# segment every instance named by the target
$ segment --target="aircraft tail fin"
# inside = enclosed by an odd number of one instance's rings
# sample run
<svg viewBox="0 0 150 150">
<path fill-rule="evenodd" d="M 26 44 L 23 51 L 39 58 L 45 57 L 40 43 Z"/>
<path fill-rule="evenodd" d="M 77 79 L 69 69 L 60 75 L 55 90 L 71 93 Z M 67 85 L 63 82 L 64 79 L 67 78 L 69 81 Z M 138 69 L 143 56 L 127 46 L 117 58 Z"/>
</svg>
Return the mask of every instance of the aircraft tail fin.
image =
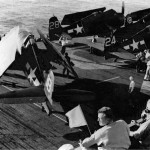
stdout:
<svg viewBox="0 0 150 150">
<path fill-rule="evenodd" d="M 59 39 L 62 33 L 63 29 L 61 26 L 61 25 L 57 17 L 54 16 L 50 18 L 49 21 L 49 35 L 50 41 L 57 40 Z"/>
</svg>

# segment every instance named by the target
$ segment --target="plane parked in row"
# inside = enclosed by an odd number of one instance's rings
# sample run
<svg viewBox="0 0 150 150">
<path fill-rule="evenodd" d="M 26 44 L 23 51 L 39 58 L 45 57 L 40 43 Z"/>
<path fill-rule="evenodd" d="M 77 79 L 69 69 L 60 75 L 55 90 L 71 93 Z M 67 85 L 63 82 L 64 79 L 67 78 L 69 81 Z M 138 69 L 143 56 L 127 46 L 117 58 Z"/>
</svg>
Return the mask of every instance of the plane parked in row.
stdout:
<svg viewBox="0 0 150 150">
<path fill-rule="evenodd" d="M 112 9 L 100 11 L 96 11 L 90 10 L 85 12 L 88 12 L 93 11 L 90 15 L 83 12 L 81 12 L 65 15 L 61 23 L 61 25 L 57 18 L 57 17 L 54 16 L 49 19 L 49 37 L 50 41 L 57 40 L 62 36 L 66 38 L 67 40 L 71 40 L 75 43 L 81 43 L 89 45 L 89 46 L 99 50 L 103 52 L 105 48 L 105 47 L 109 47 L 113 45 L 119 44 L 117 43 L 122 43 L 122 48 L 124 49 L 113 48 L 109 48 L 111 54 L 120 58 L 124 59 L 128 59 L 130 60 L 135 58 L 135 54 L 138 52 L 145 49 L 145 43 L 143 39 L 143 36 L 148 33 L 144 31 L 142 35 L 140 35 L 136 36 L 136 38 L 129 42 L 123 43 L 125 39 L 126 40 L 135 34 L 139 31 L 143 29 L 148 25 L 150 24 L 150 9 L 138 10 L 140 11 L 133 12 L 125 16 L 124 14 L 125 8 L 123 2 L 122 7 L 122 11 L 119 13 Z M 91 43 L 92 39 L 86 36 L 92 36 L 98 35 L 94 38 L 96 38 L 96 42 L 95 43 Z M 84 17 L 79 17 L 80 13 L 84 14 Z M 139 50 L 138 46 L 142 47 L 143 48 Z M 65 27 L 61 26 L 63 25 L 68 25 Z"/>
<path fill-rule="evenodd" d="M 0 71 L 0 77 L 4 74 L 7 69 L 18 70 L 22 70 L 27 78 L 29 82 L 31 85 L 31 87 L 27 88 L 0 94 L 0 103 L 11 104 L 31 103 L 40 102 L 40 103 L 44 102 L 47 98 L 46 92 L 48 91 L 48 87 L 50 83 L 46 84 L 47 79 L 49 75 L 45 79 L 43 72 L 44 71 L 52 69 L 52 66 L 49 64 L 53 61 L 58 60 L 60 64 L 61 64 L 69 70 L 75 77 L 76 78 L 78 78 L 78 76 L 74 70 L 67 61 L 64 56 L 62 56 L 60 52 L 55 49 L 51 43 L 46 39 L 40 30 L 37 30 L 45 44 L 50 50 L 43 51 L 39 49 L 35 41 L 34 36 L 25 30 L 20 28 L 18 25 L 17 27 L 13 28 L 10 32 L 3 37 L 0 43 L 1 53 L 0 57 L 0 61 L 2 65 Z M 69 89 L 56 87 L 55 89 L 54 87 L 53 97 L 56 101 L 60 101 L 67 100 L 73 102 L 73 101 L 77 103 L 89 101 L 94 100 L 94 93 L 87 91 L 76 89 Z"/>
</svg>

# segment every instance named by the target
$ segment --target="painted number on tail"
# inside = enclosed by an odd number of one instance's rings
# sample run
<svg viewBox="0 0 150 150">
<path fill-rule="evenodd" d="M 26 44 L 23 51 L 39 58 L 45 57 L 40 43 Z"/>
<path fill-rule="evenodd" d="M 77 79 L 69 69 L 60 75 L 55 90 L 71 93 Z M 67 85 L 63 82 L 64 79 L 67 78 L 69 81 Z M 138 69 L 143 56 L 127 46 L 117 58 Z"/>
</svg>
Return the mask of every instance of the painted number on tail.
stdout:
<svg viewBox="0 0 150 150">
<path fill-rule="evenodd" d="M 59 21 L 54 21 L 56 22 L 50 22 L 49 25 L 49 29 L 52 30 L 56 28 L 59 28 L 60 26 Z"/>
<path fill-rule="evenodd" d="M 116 42 L 115 36 L 114 35 L 111 42 L 111 37 L 106 37 L 105 40 L 105 46 L 110 46 L 111 44 L 115 44 Z"/>
</svg>

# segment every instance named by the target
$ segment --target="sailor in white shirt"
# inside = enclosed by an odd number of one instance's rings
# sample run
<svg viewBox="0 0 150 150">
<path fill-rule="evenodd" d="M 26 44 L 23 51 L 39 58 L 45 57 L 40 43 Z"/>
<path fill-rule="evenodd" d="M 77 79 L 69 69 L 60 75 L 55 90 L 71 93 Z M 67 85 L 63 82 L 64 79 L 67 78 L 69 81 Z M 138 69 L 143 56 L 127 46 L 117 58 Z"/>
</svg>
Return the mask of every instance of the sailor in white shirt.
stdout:
<svg viewBox="0 0 150 150">
<path fill-rule="evenodd" d="M 113 115 L 111 108 L 107 107 L 102 107 L 102 108 L 98 110 L 98 117 L 99 125 L 102 126 L 104 126 L 95 132 L 89 137 L 83 140 L 83 142 L 81 143 L 83 147 L 87 148 L 97 143 L 98 149 L 110 149 L 108 150 L 116 149 L 121 150 L 128 149 L 131 144 L 129 136 L 129 128 L 126 122 L 122 120 L 114 121 L 113 118 L 114 118 Z"/>
<path fill-rule="evenodd" d="M 130 76 L 129 79 L 130 81 L 129 88 L 128 92 L 131 93 L 132 93 L 135 87 L 135 83 L 132 76 Z"/>
<path fill-rule="evenodd" d="M 146 53 L 145 58 L 147 62 L 147 66 L 146 73 L 145 72 L 144 80 L 149 81 L 150 79 L 150 50 L 148 49 Z"/>
</svg>

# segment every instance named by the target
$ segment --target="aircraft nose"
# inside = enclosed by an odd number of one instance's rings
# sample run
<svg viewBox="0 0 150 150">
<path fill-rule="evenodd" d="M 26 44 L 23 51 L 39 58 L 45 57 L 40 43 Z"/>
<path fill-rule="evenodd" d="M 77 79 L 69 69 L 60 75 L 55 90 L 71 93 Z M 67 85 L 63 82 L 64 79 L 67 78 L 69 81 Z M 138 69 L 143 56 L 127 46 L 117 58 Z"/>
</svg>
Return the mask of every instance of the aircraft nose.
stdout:
<svg viewBox="0 0 150 150">
<path fill-rule="evenodd" d="M 118 18 L 120 20 L 118 22 L 119 26 L 123 26 L 125 21 L 125 18 L 121 13 Z"/>
</svg>

